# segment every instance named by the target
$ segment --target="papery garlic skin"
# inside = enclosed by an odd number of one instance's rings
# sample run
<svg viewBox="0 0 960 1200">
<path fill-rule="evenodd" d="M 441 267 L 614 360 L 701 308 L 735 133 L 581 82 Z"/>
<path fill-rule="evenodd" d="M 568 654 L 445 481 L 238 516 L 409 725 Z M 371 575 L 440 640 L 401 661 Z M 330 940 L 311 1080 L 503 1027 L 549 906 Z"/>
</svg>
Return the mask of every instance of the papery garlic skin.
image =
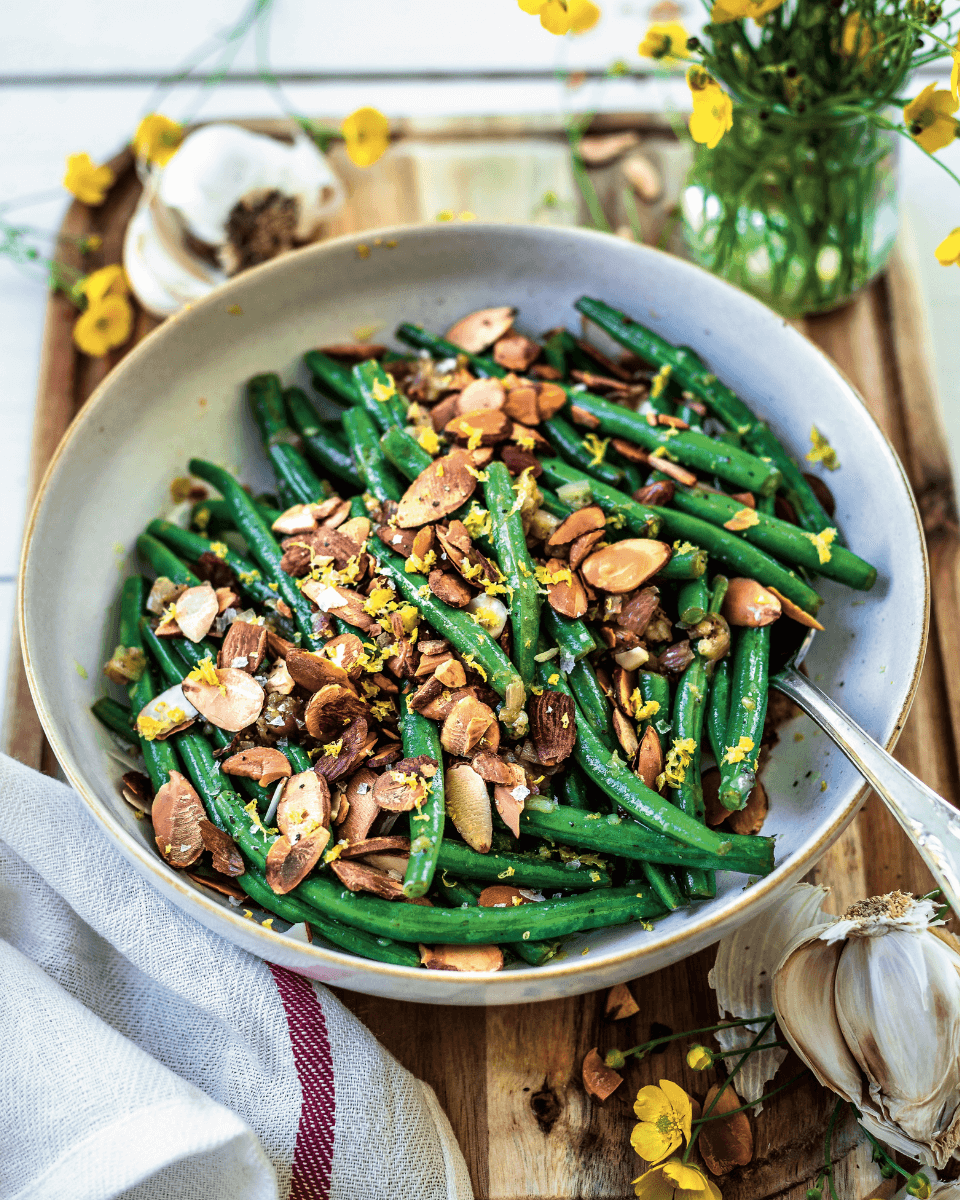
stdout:
<svg viewBox="0 0 960 1200">
<path fill-rule="evenodd" d="M 934 916 L 933 905 L 898 892 L 853 906 L 843 919 L 813 926 L 788 947 L 774 975 L 773 1004 L 781 1032 L 821 1082 L 860 1110 L 862 1124 L 882 1142 L 927 1164 L 943 1167 L 960 1144 L 960 955 L 928 927 Z"/>
</svg>

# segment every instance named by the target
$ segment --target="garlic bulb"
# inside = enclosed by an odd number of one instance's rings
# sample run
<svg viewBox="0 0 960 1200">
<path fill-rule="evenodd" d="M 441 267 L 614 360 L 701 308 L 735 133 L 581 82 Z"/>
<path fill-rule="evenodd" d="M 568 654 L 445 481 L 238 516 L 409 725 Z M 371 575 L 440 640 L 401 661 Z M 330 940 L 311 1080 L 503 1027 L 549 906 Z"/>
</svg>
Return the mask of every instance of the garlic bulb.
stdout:
<svg viewBox="0 0 960 1200">
<path fill-rule="evenodd" d="M 934 905 L 898 891 L 853 905 L 842 918 L 818 923 L 794 939 L 775 971 L 772 1000 L 781 1032 L 820 1081 L 859 1109 L 863 1126 L 881 1141 L 911 1157 L 942 1168 L 960 1144 L 960 954 L 932 929 Z"/>
<path fill-rule="evenodd" d="M 154 315 L 164 316 L 208 293 L 228 276 L 316 238 L 322 221 L 343 204 L 344 188 L 313 141 L 299 134 L 291 144 L 229 124 L 212 124 L 193 131 L 163 169 L 156 168 L 145 180 L 144 192 L 125 236 L 124 263 L 137 299 Z"/>
</svg>

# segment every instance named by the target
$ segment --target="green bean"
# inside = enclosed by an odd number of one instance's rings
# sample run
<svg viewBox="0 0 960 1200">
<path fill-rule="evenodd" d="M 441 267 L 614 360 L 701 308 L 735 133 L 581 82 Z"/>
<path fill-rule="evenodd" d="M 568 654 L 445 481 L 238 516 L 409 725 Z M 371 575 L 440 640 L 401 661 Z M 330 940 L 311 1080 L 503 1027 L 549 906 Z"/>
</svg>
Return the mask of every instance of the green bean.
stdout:
<svg viewBox="0 0 960 1200">
<path fill-rule="evenodd" d="M 612 486 L 618 486 L 623 483 L 624 473 L 621 468 L 603 460 L 602 456 L 594 454 L 584 443 L 583 439 L 576 429 L 562 418 L 555 416 L 541 424 L 541 431 L 558 453 L 567 460 L 592 476 Z"/>
<path fill-rule="evenodd" d="M 247 397 L 265 448 L 278 442 L 292 440 L 284 411 L 281 380 L 276 373 L 265 373 L 249 378 L 247 385 Z"/>
<path fill-rule="evenodd" d="M 503 378 L 508 372 L 491 358 L 466 352 L 461 348 L 441 337 L 429 333 L 421 327 L 408 323 L 403 323 L 396 329 L 396 338 L 418 349 L 425 349 L 435 358 L 451 358 L 465 359 L 478 374 Z"/>
<path fill-rule="evenodd" d="M 579 346 L 575 337 L 568 330 L 558 330 L 543 345 L 544 356 L 549 364 L 560 371 L 565 379 L 569 375 L 571 370 L 590 371 L 594 370 L 594 363 Z"/>
<path fill-rule="evenodd" d="M 542 617 L 543 625 L 562 653 L 577 661 L 598 648 L 595 639 L 583 621 L 578 618 L 568 618 L 556 612 L 548 602 L 542 606 Z"/>
<path fill-rule="evenodd" d="M 174 639 L 158 638 L 147 617 L 140 617 L 139 633 L 142 643 L 150 653 L 160 672 L 165 688 L 181 684 L 189 668 L 180 653 L 180 649 L 171 644 Z M 186 639 L 176 639 L 184 643 Z"/>
<path fill-rule="evenodd" d="M 253 377 L 248 383 L 248 399 L 279 488 L 294 503 L 307 504 L 320 502 L 326 499 L 332 489 L 317 478 L 310 465 L 293 443 L 297 438 L 287 421 L 280 378 L 272 373 Z"/>
<path fill-rule="evenodd" d="M 206 536 L 211 537 L 215 531 L 227 531 L 235 529 L 232 514 L 229 506 L 225 500 L 214 498 L 198 502 L 191 511 L 190 524 Z M 272 525 L 282 514 L 282 510 L 272 507 L 264 502 L 264 497 L 255 499 L 256 505 L 267 522 Z"/>
<path fill-rule="evenodd" d="M 393 425 L 403 429 L 406 422 L 407 405 L 396 389 L 395 381 L 376 360 L 371 359 L 356 364 L 352 371 L 353 380 L 363 408 L 383 433 Z"/>
<path fill-rule="evenodd" d="M 524 685 L 528 687 L 533 683 L 539 632 L 541 600 L 535 566 L 528 549 L 521 519 L 519 499 L 515 493 L 508 467 L 501 461 L 491 461 L 487 467 L 483 486 L 486 506 L 491 516 L 491 534 L 498 561 L 510 591 L 510 617 L 514 660 Z"/>
<path fill-rule="evenodd" d="M 403 496 L 404 488 L 399 478 L 387 461 L 379 442 L 376 428 L 364 409 L 358 407 L 348 411 L 344 416 L 343 423 L 346 431 L 357 470 L 367 491 L 380 501 L 393 500 L 397 501 Z"/>
<path fill-rule="evenodd" d="M 708 560 L 707 552 L 699 547 L 679 540 L 673 544 L 673 552 L 670 560 L 658 573 L 658 578 L 677 581 L 695 580 L 700 578 L 706 573 Z"/>
<path fill-rule="evenodd" d="M 651 724 L 655 728 L 662 745 L 672 732 L 670 700 L 670 683 L 666 676 L 650 671 L 641 671 L 637 674 L 638 688 L 644 705 L 655 703 L 658 707 L 651 716 L 642 720 L 640 728 L 641 738 Z"/>
<path fill-rule="evenodd" d="M 507 948 L 531 965 L 540 966 L 555 956 L 560 944 L 535 941 L 520 941 L 505 944 Z M 438 892 L 442 900 L 451 907 L 478 907 L 478 893 L 471 888 L 455 881 L 448 880 L 445 874 L 441 874 Z"/>
<path fill-rule="evenodd" d="M 706 720 L 707 732 L 713 754 L 718 767 L 725 753 L 725 738 L 730 709 L 730 657 L 725 657 L 715 665 Z"/>
<path fill-rule="evenodd" d="M 200 585 L 202 581 L 173 552 L 169 547 L 148 534 L 141 534 L 136 541 L 137 549 L 159 576 L 165 576 L 175 583 L 191 587 Z"/>
<path fill-rule="evenodd" d="M 413 481 L 434 462 L 433 458 L 406 429 L 392 425 L 380 439 L 380 444 L 385 458 L 408 480 Z"/>
<path fill-rule="evenodd" d="M 347 445 L 336 430 L 324 426 L 314 407 L 301 388 L 291 387 L 284 391 L 283 398 L 290 421 L 302 440 L 307 456 L 326 474 L 336 476 L 358 490 L 363 485 Z"/>
<path fill-rule="evenodd" d="M 352 405 L 358 405 L 362 402 L 356 382 L 350 370 L 317 349 L 305 352 L 304 362 L 308 370 L 322 386 Z"/>
<path fill-rule="evenodd" d="M 138 628 L 140 615 L 143 609 L 147 592 L 146 582 L 140 574 L 126 576 L 122 583 L 119 620 L 119 646 L 139 648 Z"/>
<path fill-rule="evenodd" d="M 580 771 L 574 764 L 570 764 L 559 779 L 559 790 L 563 803 L 577 809 L 587 811 L 592 809 L 586 781 Z"/>
<path fill-rule="evenodd" d="M 731 670 L 730 709 L 724 740 L 724 753 L 720 763 L 720 802 L 726 809 L 735 810 L 744 808 L 756 781 L 756 773 L 768 698 L 770 626 L 756 628 L 742 628 L 738 631 Z"/>
<path fill-rule="evenodd" d="M 656 538 L 660 532 L 662 522 L 659 513 L 666 511 L 641 504 L 627 497 L 623 493 L 592 478 L 576 468 L 559 459 L 551 458 L 541 460 L 545 480 L 556 488 L 572 484 L 582 488 L 586 504 L 596 503 L 612 521 L 608 521 L 608 528 L 625 528 L 636 536 Z"/>
<path fill-rule="evenodd" d="M 674 911 L 682 906 L 684 902 L 684 896 L 672 875 L 657 864 L 645 862 L 641 865 L 643 873 L 654 892 L 659 898 L 668 911 Z"/>
<path fill-rule="evenodd" d="M 573 509 L 561 501 L 558 496 L 545 487 L 541 478 L 538 486 L 541 496 L 541 508 L 562 520 L 572 513 Z"/>
<path fill-rule="evenodd" d="M 510 710 L 518 711 L 522 706 L 525 689 L 516 668 L 493 639 L 466 614 L 451 608 L 431 594 L 427 580 L 420 575 L 407 573 L 402 559 L 385 546 L 374 552 L 381 573 L 389 577 L 406 600 L 417 607 L 440 636 L 447 638 L 459 652 L 467 657 L 474 669 L 479 666 L 486 677 L 487 684 L 505 699 Z"/>
<path fill-rule="evenodd" d="M 613 748 L 614 742 L 609 702 L 598 681 L 592 665 L 585 659 L 581 659 L 568 674 L 567 680 L 570 691 L 574 697 L 584 717 L 590 724 L 599 740 L 609 748 Z"/>
<path fill-rule="evenodd" d="M 404 895 L 411 899 L 425 895 L 433 882 L 443 835 L 445 814 L 443 758 L 436 724 L 408 706 L 409 693 L 405 689 L 400 698 L 400 729 L 404 756 L 410 759 L 425 754 L 435 761 L 438 770 L 429 782 L 430 789 L 422 805 L 411 811 L 409 820 L 411 848 L 403 883 Z"/>
<path fill-rule="evenodd" d="M 204 460 L 193 458 L 189 464 L 190 471 L 218 488 L 231 507 L 236 526 L 244 538 L 251 553 L 270 582 L 277 584 L 280 596 L 293 612 L 295 621 L 308 649 L 318 649 L 320 640 L 314 631 L 312 611 L 308 600 L 300 591 L 295 582 L 280 566 L 281 551 L 268 524 L 251 499 L 236 480 L 224 469 Z"/>
<path fill-rule="evenodd" d="M 669 867 L 696 867 L 704 869 L 727 870 L 750 874 L 768 874 L 773 866 L 773 845 L 769 838 L 744 837 L 735 842 L 726 853 L 700 849 L 692 849 L 673 838 L 649 829 L 632 818 L 612 813 L 602 814 L 580 810 L 566 805 L 556 805 L 548 811 L 527 805 L 520 817 L 521 833 L 633 861 L 655 863 Z"/>
<path fill-rule="evenodd" d="M 170 771 L 176 769 L 176 757 L 167 741 L 148 740 L 140 735 L 139 744 L 145 766 L 155 792 L 159 790 L 169 779 Z M 159 693 L 151 671 L 148 665 L 140 678 L 129 686 L 128 691 L 131 703 L 131 713 L 135 720 L 145 705 Z M 144 648 L 138 629 L 135 634 L 136 640 L 131 644 Z"/>
<path fill-rule="evenodd" d="M 679 616 L 679 624 L 686 626 L 692 626 L 698 624 L 705 616 L 709 607 L 710 595 L 705 579 L 701 577 L 687 583 L 679 589 L 677 599 L 677 609 Z"/>
<path fill-rule="evenodd" d="M 831 526 L 831 520 L 808 481 L 795 462 L 766 424 L 756 420 L 744 437 L 744 441 L 752 452 L 761 457 L 768 459 L 781 471 L 783 478 L 782 493 L 793 508 L 801 527 L 807 531 L 816 534 Z"/>
<path fill-rule="evenodd" d="M 108 697 L 101 697 L 90 706 L 93 714 L 104 726 L 123 738 L 132 745 L 138 744 L 138 738 L 135 732 L 131 710 L 127 707 Z"/>
<path fill-rule="evenodd" d="M 786 562 L 794 564 L 859 590 L 870 590 L 876 579 L 876 569 L 841 545 L 822 543 L 812 534 L 774 516 L 757 511 L 754 516 L 755 523 L 733 534 Z M 681 511 L 721 526 L 737 513 L 744 511 L 744 506 L 732 497 L 695 489 L 677 488 L 672 505 Z"/>
<path fill-rule="evenodd" d="M 276 608 L 277 590 L 269 587 L 256 567 L 242 556 L 233 551 L 224 543 L 213 543 L 199 535 L 164 520 L 153 520 L 147 527 L 147 534 L 163 542 L 186 557 L 189 561 L 197 562 L 203 553 L 212 553 L 222 560 L 234 573 L 241 591 L 253 602 Z"/>
<path fill-rule="evenodd" d="M 509 852 L 492 850 L 484 854 L 478 853 L 463 843 L 445 837 L 440 846 L 438 864 L 440 870 L 466 878 L 540 889 L 577 890 L 609 887 L 611 883 L 609 871 L 593 865 L 572 862 L 566 863 L 553 862 L 535 853 Z"/>
</svg>

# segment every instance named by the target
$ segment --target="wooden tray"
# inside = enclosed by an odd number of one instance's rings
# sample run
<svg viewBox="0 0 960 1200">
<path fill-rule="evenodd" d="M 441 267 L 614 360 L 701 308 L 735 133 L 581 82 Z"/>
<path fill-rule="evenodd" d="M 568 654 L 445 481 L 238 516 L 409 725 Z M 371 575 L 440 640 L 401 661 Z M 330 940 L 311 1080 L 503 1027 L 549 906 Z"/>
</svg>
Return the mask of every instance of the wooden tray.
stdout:
<svg viewBox="0 0 960 1200">
<path fill-rule="evenodd" d="M 667 1076 L 701 1098 L 716 1076 L 691 1072 L 684 1063 L 684 1042 L 627 1070 L 625 1083 L 603 1108 L 590 1102 L 580 1086 L 580 1064 L 589 1048 L 627 1047 L 653 1035 L 711 1024 L 717 1011 L 706 978 L 714 953 L 710 949 L 632 985 L 640 1013 L 613 1025 L 603 1022 L 603 993 L 536 1005 L 474 1009 L 433 1007 L 338 993 L 405 1066 L 434 1087 L 465 1152 L 478 1198 L 490 1200 L 629 1198 L 641 1163 L 629 1146 L 633 1097 L 639 1087 Z M 897 757 L 943 796 L 959 795 L 960 681 L 956 671 L 960 546 L 947 451 L 926 367 L 929 354 L 914 284 L 902 259 L 895 257 L 886 276 L 838 313 L 799 322 L 797 326 L 826 351 L 857 386 L 906 466 L 923 514 L 931 561 L 933 612 L 929 650 L 913 708 L 897 748 Z M 392 153 L 365 173 L 336 156 L 350 199 L 327 232 L 336 234 L 471 210 L 484 219 L 571 221 L 576 218 L 577 197 L 567 170 L 562 132 L 554 119 L 513 118 L 404 125 Z M 822 1161 L 824 1130 L 834 1101 L 809 1080 L 777 1096 L 755 1120 L 755 1161 L 720 1181 L 725 1200 L 801 1200 Z M 103 361 L 76 355 L 70 337 L 76 311 L 64 297 L 51 296 L 48 307 L 32 453 L 31 496 L 58 441 L 80 407 L 111 367 L 157 323 L 139 311 L 132 342 Z M 882 804 L 871 795 L 857 819 L 809 877 L 833 888 L 832 907 L 896 888 L 929 891 L 929 875 Z M 69 236 L 98 232 L 104 247 L 84 267 L 120 261 L 123 233 L 140 191 L 128 151 L 112 162 L 118 180 L 101 209 L 72 204 L 62 230 Z M 32 707 L 18 651 L 13 656 L 4 743 L 9 754 L 51 773 L 57 768 Z M 893 1182 L 883 1182 L 849 1122 L 834 1139 L 837 1191 L 846 1200 L 893 1195 Z M 665 129 L 643 118 L 621 114 L 597 122 L 603 129 L 634 128 L 664 174 L 667 197 L 675 195 L 684 169 L 683 151 Z M 615 165 L 592 172 L 614 228 L 624 223 L 622 180 Z M 640 210 L 646 241 L 659 237 L 670 206 L 668 198 Z M 787 1060 L 777 1082 L 799 1072 L 799 1063 Z"/>
</svg>

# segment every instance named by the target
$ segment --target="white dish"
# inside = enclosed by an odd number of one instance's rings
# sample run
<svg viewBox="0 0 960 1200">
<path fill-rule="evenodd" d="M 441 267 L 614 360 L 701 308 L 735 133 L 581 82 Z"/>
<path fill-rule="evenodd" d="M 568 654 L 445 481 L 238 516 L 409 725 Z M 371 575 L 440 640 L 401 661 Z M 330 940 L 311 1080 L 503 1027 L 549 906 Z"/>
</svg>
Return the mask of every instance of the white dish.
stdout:
<svg viewBox="0 0 960 1200">
<path fill-rule="evenodd" d="M 520 328 L 533 333 L 578 320 L 571 303 L 584 292 L 617 305 L 674 342 L 689 345 L 772 426 L 797 457 L 808 449 L 812 422 L 826 434 L 844 466 L 828 478 L 837 501 L 837 522 L 853 549 L 879 568 L 877 586 L 865 595 L 823 581 L 825 625 L 807 661 L 811 674 L 873 737 L 891 746 L 907 716 L 922 662 L 928 619 L 928 569 L 919 517 L 901 465 L 854 389 L 816 347 L 760 303 L 688 263 L 645 247 L 582 230 L 476 224 L 386 230 L 315 245 L 244 274 L 160 327 L 113 370 L 79 415 L 53 458 L 28 525 L 21 576 L 21 635 L 30 686 L 51 747 L 107 836 L 159 890 L 205 925 L 252 952 L 322 981 L 373 994 L 434 1003 L 500 1004 L 577 994 L 646 974 L 699 950 L 757 913 L 812 866 L 853 817 L 866 790 L 854 769 L 804 717 L 785 729 L 764 778 L 772 803 L 764 833 L 777 836 L 777 867 L 772 875 L 748 886 L 744 876 L 722 875 L 717 899 L 668 916 L 648 932 L 637 925 L 592 932 L 568 943 L 561 958 L 543 966 L 487 975 L 428 972 L 372 962 L 273 934 L 167 867 L 154 852 L 150 823 L 137 820 L 117 792 L 120 769 L 108 752 L 110 738 L 88 711 L 102 689 L 100 669 L 115 645 L 119 582 L 136 564 L 131 553 L 138 532 L 170 505 L 169 486 L 194 455 L 222 462 L 252 485 L 268 485 L 267 467 L 243 399 L 244 380 L 267 369 L 306 383 L 299 357 L 310 347 L 347 338 L 360 326 L 376 325 L 382 340 L 404 319 L 441 332 L 458 316 L 491 304 L 515 304 Z"/>
</svg>

